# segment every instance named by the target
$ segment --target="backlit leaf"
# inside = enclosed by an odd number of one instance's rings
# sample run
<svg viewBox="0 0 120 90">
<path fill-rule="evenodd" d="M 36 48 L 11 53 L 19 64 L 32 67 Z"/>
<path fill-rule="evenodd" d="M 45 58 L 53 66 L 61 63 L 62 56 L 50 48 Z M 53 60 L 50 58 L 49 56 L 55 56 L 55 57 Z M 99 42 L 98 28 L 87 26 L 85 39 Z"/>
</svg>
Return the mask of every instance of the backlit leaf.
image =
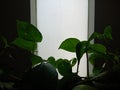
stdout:
<svg viewBox="0 0 120 90">
<path fill-rule="evenodd" d="M 33 25 L 29 23 L 17 20 L 17 24 L 18 34 L 19 37 L 29 41 L 40 42 L 41 42 L 42 38 L 42 35 L 38 29 Z"/>
<path fill-rule="evenodd" d="M 71 52 L 76 52 L 76 46 L 80 41 L 78 39 L 74 38 L 69 38 L 65 40 L 61 43 L 61 44 L 59 48 L 60 49 L 61 49 Z"/>
</svg>

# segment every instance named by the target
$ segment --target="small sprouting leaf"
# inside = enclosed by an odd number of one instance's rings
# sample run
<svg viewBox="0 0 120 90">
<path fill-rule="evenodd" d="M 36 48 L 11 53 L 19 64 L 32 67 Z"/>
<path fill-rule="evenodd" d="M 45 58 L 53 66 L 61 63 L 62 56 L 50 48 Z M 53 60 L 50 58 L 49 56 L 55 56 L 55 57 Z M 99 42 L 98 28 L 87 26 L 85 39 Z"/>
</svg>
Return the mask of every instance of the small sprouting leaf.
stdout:
<svg viewBox="0 0 120 90">
<path fill-rule="evenodd" d="M 61 59 L 57 59 L 56 62 L 56 68 L 58 68 L 58 65 L 65 59 L 59 58 Z"/>
<path fill-rule="evenodd" d="M 112 39 L 112 33 L 111 35 L 112 31 L 112 27 L 110 25 L 108 26 L 104 29 L 104 34 L 105 38 L 110 39 Z"/>
<path fill-rule="evenodd" d="M 61 44 L 59 48 L 60 49 L 61 49 L 71 52 L 76 52 L 76 46 L 80 41 L 78 39 L 74 38 L 69 38 L 65 40 L 61 43 Z"/>
<path fill-rule="evenodd" d="M 75 58 L 71 59 L 70 62 L 72 67 L 77 63 L 77 59 Z"/>
<path fill-rule="evenodd" d="M 94 51 L 94 52 L 106 54 L 106 47 L 104 45 L 100 44 L 91 44 L 90 46 L 90 50 Z"/>
<path fill-rule="evenodd" d="M 18 36 L 19 36 L 19 37 L 29 41 L 40 42 L 42 41 L 42 35 L 40 31 L 33 25 L 29 23 L 17 20 Z"/>
<path fill-rule="evenodd" d="M 21 38 L 17 38 L 11 43 L 21 48 L 26 49 L 30 51 L 34 51 L 37 47 L 37 43 L 31 41 L 27 41 Z"/>
<path fill-rule="evenodd" d="M 56 63 L 55 58 L 51 56 L 51 58 L 50 56 L 47 60 L 47 62 L 51 64 L 55 67 L 56 67 Z"/>
<path fill-rule="evenodd" d="M 34 66 L 44 61 L 43 60 L 40 56 L 39 56 L 32 54 L 31 57 L 32 66 Z"/>
</svg>

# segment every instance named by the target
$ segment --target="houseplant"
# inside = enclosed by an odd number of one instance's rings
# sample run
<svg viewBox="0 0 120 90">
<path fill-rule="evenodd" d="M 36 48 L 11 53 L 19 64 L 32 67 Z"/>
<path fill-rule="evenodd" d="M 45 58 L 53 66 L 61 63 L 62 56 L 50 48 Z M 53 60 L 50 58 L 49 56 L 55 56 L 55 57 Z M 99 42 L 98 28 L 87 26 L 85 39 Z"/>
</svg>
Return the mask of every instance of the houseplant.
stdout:
<svg viewBox="0 0 120 90">
<path fill-rule="evenodd" d="M 10 89 L 15 87 L 16 89 L 21 90 L 29 89 L 32 90 L 37 89 L 35 90 L 40 89 L 39 85 L 40 81 L 44 81 L 49 82 L 44 84 L 45 86 L 43 87 L 48 87 L 45 85 L 49 85 L 52 89 L 52 90 L 57 88 L 59 90 L 74 90 L 78 90 L 82 88 L 84 90 L 84 88 L 90 90 L 97 90 L 95 89 L 100 88 L 102 87 L 98 87 L 97 82 L 101 82 L 102 81 L 104 82 L 102 78 L 105 77 L 106 73 L 111 72 L 112 69 L 114 70 L 119 69 L 119 56 L 112 52 L 108 52 L 106 47 L 102 44 L 98 43 L 91 43 L 92 40 L 97 39 L 104 40 L 108 39 L 112 39 L 111 31 L 111 27 L 109 26 L 106 27 L 103 34 L 98 33 L 94 32 L 89 38 L 88 40 L 84 41 L 80 41 L 79 39 L 75 38 L 69 38 L 63 41 L 58 49 L 62 49 L 71 52 L 76 53 L 76 57 L 71 59 L 72 60 L 63 59 L 61 58 L 57 60 L 53 57 L 52 56 L 45 60 L 41 57 L 37 55 L 34 53 L 37 48 L 37 43 L 42 41 L 42 35 L 36 27 L 31 24 L 21 21 L 17 20 L 18 33 L 18 37 L 15 38 L 12 42 L 8 44 L 6 39 L 2 36 L 1 35 L 0 54 L 0 60 L 5 60 L 10 61 L 8 60 L 13 60 L 15 64 L 22 60 L 23 58 L 23 62 L 22 65 L 21 63 L 19 68 L 17 68 L 20 64 L 16 64 L 19 65 L 17 67 L 13 65 L 12 69 L 7 68 L 6 70 L 6 65 L 10 65 L 11 61 L 6 64 L 4 61 L 5 64 L 2 64 L 0 66 L 5 66 L 5 67 L 0 67 L 0 78 L 5 78 L 4 80 L 0 79 L 1 80 L 0 87 Z M 87 76 L 85 77 L 80 77 L 78 74 L 79 64 L 81 59 L 84 54 L 86 54 L 87 60 Z M 93 75 L 89 75 L 89 61 L 93 66 Z M 55 68 L 57 69 L 59 73 L 64 77 L 58 80 Z M 72 67 L 76 64 L 77 64 L 77 68 L 76 72 L 72 72 Z M 51 79 L 50 81 L 51 76 L 55 76 L 53 80 L 54 80 L 54 86 L 51 85 Z M 96 66 L 96 62 L 101 61 L 101 57 L 102 59 L 102 64 Z M 26 67 L 22 68 L 25 62 L 26 59 L 28 64 Z M 18 73 L 14 72 L 14 70 L 18 71 L 20 67 L 21 68 L 23 69 Z M 115 67 L 111 68 L 108 67 L 111 67 L 111 62 L 113 66 Z M 23 55 L 27 55 L 25 57 L 21 58 Z M 10 58 L 6 59 L 6 56 Z M 49 88 L 44 89 L 48 90 Z M 42 76 L 39 75 L 43 74 L 42 75 Z M 48 74 L 48 76 L 45 75 Z M 43 85 L 43 83 L 40 84 Z M 40 70 L 42 69 L 43 71 Z M 45 76 L 44 78 L 42 77 Z"/>
<path fill-rule="evenodd" d="M 82 56 L 85 54 L 86 54 L 87 60 L 87 78 L 86 76 L 85 80 L 79 80 L 79 82 L 75 82 L 79 85 L 80 84 L 84 84 L 92 86 L 97 88 L 101 90 L 114 88 L 114 89 L 118 88 L 120 79 L 119 74 L 120 76 L 120 62 L 119 58 L 120 58 L 119 54 L 116 54 L 118 53 L 108 51 L 107 47 L 100 43 L 91 43 L 91 40 L 96 39 L 107 41 L 107 39 L 112 39 L 112 30 L 111 26 L 107 26 L 107 28 L 106 26 L 103 34 L 102 34 L 95 32 L 87 39 L 89 40 L 83 41 L 78 40 L 80 39 L 74 38 L 69 38 L 62 42 L 62 43 L 59 48 L 71 52 L 75 52 L 76 54 L 77 66 L 77 70 L 75 75 L 79 74 L 78 73 L 79 64 Z M 93 75 L 89 75 L 89 61 L 93 66 Z M 75 86 L 69 85 L 67 85 L 68 87 L 71 86 L 70 88 L 72 88 Z M 117 78 L 111 79 L 111 78 L 115 77 L 117 76 Z M 112 86 L 112 85 L 114 81 L 115 85 Z M 72 80 L 74 76 L 73 74 L 72 78 Z M 116 75 L 117 73 L 118 75 Z M 110 86 L 111 84 L 111 88 Z M 109 82 L 111 83 L 108 83 Z"/>
<path fill-rule="evenodd" d="M 106 50 L 106 54 L 95 54 L 97 53 L 91 54 L 91 55 L 89 59 L 90 61 L 93 65 L 94 66 L 93 71 L 95 77 L 94 78 L 93 83 L 99 88 L 101 89 L 99 90 L 103 90 L 110 89 L 110 90 L 119 89 L 120 87 L 119 88 L 120 82 L 119 84 L 120 80 L 120 55 L 119 51 L 115 50 L 114 51 Z M 106 48 L 108 48 L 107 46 Z"/>
<path fill-rule="evenodd" d="M 45 83 L 41 83 L 41 86 L 48 87 L 53 87 L 51 88 L 57 87 L 53 85 L 47 83 L 51 81 L 52 82 L 54 83 L 57 82 L 57 73 L 55 69 L 50 65 L 52 64 L 46 63 L 42 63 L 44 60 L 39 56 L 35 54 L 35 52 L 37 49 L 37 43 L 42 41 L 42 35 L 38 29 L 33 25 L 29 23 L 22 21 L 17 20 L 17 36 L 12 42 L 8 43 L 6 38 L 4 36 L 0 35 L 0 89 L 5 90 L 13 90 L 15 89 L 20 90 L 24 90 L 28 89 L 33 90 L 37 87 L 38 88 L 36 85 L 37 84 L 46 79 L 47 77 L 47 79 Z M 35 82 L 31 82 L 36 78 L 37 77 L 36 81 Z M 52 80 L 49 78 L 50 76 L 53 77 Z M 44 86 L 46 84 L 49 84 L 48 85 Z M 39 63 L 39 65 L 35 65 Z M 50 68 L 49 69 L 49 70 L 46 69 Z M 47 90 L 47 89 L 48 88 L 44 89 Z M 42 75 L 45 74 L 47 75 Z M 40 73 L 41 71 L 41 75 Z M 38 78 L 38 82 L 37 80 Z M 30 87 L 31 85 L 31 89 Z M 42 87 L 38 87 L 40 88 Z"/>
<path fill-rule="evenodd" d="M 75 38 L 69 38 L 63 41 L 60 46 L 59 49 L 62 49 L 67 51 L 76 53 L 76 58 L 70 59 L 72 60 L 63 59 L 61 58 L 57 60 L 56 61 L 54 57 L 47 58 L 49 59 L 46 61 L 50 63 L 57 68 L 59 73 L 63 76 L 63 78 L 59 80 L 59 88 L 62 90 L 70 90 L 75 86 L 79 83 L 78 82 L 82 84 L 91 84 L 89 85 L 93 84 L 90 82 L 92 81 L 90 76 L 89 73 L 89 63 L 88 65 L 89 61 L 88 62 L 89 58 L 88 54 L 91 54 L 90 60 L 92 64 L 96 57 L 97 56 L 94 56 L 95 54 L 99 55 L 100 54 L 106 54 L 106 48 L 105 46 L 101 44 L 91 43 L 91 39 L 92 40 L 96 38 L 101 39 L 112 39 L 111 32 L 111 27 L 109 26 L 107 27 L 106 27 L 103 34 L 98 33 L 94 32 L 90 37 L 88 40 L 84 41 L 80 41 L 79 39 Z M 81 59 L 84 54 L 86 54 L 87 60 L 87 77 L 83 78 L 78 75 L 79 64 Z M 77 69 L 75 73 L 72 72 L 72 68 L 77 62 Z M 93 59 L 93 56 L 95 57 Z M 96 72 L 97 71 L 93 72 L 96 73 Z M 96 69 L 95 67 L 94 70 Z M 82 80 L 83 79 L 85 80 Z"/>
</svg>

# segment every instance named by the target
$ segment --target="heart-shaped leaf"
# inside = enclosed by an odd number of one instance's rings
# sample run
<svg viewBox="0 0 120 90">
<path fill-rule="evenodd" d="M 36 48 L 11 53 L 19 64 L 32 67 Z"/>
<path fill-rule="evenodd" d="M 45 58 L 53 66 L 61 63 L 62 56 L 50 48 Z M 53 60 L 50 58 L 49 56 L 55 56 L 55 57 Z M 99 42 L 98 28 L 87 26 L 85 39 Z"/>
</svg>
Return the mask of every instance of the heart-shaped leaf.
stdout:
<svg viewBox="0 0 120 90">
<path fill-rule="evenodd" d="M 110 39 L 112 39 L 112 33 L 111 35 L 112 31 L 112 27 L 110 25 L 108 26 L 104 29 L 104 34 L 105 38 Z"/>
<path fill-rule="evenodd" d="M 55 67 L 56 67 L 56 63 L 55 58 L 51 56 L 51 57 L 48 58 L 47 61 L 49 63 Z"/>
<path fill-rule="evenodd" d="M 33 25 L 29 23 L 17 20 L 17 24 L 18 34 L 19 37 L 29 41 L 40 42 L 41 42 L 42 38 L 42 35 L 38 29 Z"/>
<path fill-rule="evenodd" d="M 78 39 L 74 38 L 69 38 L 65 40 L 61 43 L 61 44 L 59 48 L 60 49 L 61 49 L 71 52 L 76 52 L 76 46 L 80 41 Z"/>
</svg>

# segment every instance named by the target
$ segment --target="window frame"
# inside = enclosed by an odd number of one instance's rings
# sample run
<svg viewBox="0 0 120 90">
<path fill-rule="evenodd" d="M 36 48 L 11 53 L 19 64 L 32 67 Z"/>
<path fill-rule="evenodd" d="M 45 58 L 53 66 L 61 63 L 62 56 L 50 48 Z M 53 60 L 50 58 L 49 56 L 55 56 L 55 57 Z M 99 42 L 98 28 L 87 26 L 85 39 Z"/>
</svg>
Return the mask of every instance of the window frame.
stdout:
<svg viewBox="0 0 120 90">
<path fill-rule="evenodd" d="M 94 31 L 95 23 L 94 25 L 95 21 L 95 0 L 88 0 L 88 33 L 87 37 L 89 37 Z M 37 25 L 37 0 L 30 0 L 30 20 L 31 24 L 35 25 L 36 27 Z M 93 69 L 92 65 L 88 65 L 90 66 L 89 70 L 90 69 L 89 71 L 91 72 L 89 72 L 91 75 L 92 71 L 92 67 Z M 94 44 L 94 41 L 93 42 Z"/>
</svg>

